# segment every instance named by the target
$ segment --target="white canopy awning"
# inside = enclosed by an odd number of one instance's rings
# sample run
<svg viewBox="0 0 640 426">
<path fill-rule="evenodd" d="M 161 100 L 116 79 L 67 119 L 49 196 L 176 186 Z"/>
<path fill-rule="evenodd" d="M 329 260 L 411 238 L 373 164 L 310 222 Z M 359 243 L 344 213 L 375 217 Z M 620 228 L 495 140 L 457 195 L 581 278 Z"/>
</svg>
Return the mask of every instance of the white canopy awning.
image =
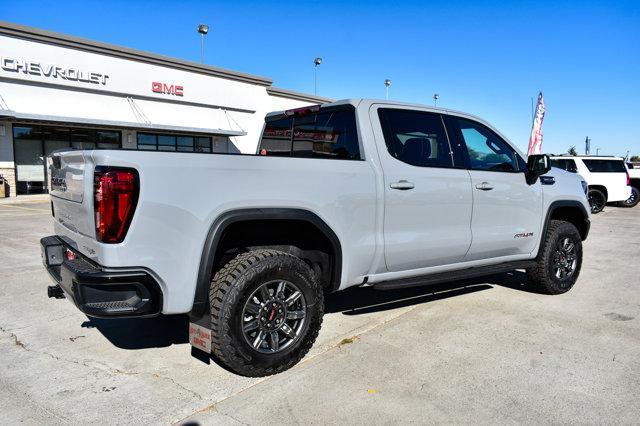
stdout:
<svg viewBox="0 0 640 426">
<path fill-rule="evenodd" d="M 232 111 L 239 120 L 233 119 L 224 107 L 211 105 L 191 104 L 170 99 L 134 98 L 120 95 L 82 91 L 62 90 L 58 88 L 37 85 L 5 83 L 0 80 L 0 94 L 3 101 L 0 105 L 0 117 L 12 120 L 24 120 L 123 128 L 233 136 L 243 136 L 248 133 L 238 125 L 238 121 L 243 122 L 242 116 L 252 117 L 253 111 Z"/>
</svg>

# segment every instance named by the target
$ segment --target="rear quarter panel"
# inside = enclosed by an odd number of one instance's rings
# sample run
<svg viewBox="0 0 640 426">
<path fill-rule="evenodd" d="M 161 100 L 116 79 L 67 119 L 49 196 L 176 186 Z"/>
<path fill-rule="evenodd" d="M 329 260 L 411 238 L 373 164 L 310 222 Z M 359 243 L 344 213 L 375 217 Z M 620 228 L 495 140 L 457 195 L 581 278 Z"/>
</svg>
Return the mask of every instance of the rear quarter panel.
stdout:
<svg viewBox="0 0 640 426">
<path fill-rule="evenodd" d="M 130 151 L 93 151 L 89 174 L 95 165 L 131 167 L 139 171 L 141 185 L 138 205 L 126 238 L 121 244 L 101 244 L 89 238 L 76 235 L 68 229 L 56 225 L 56 230 L 79 242 L 79 249 L 103 265 L 111 267 L 146 267 L 159 279 L 164 295 L 163 314 L 189 312 L 192 306 L 199 264 L 206 236 L 215 219 L 222 214 L 236 209 L 259 208 L 297 208 L 313 212 L 329 225 L 340 240 L 343 254 L 341 287 L 369 270 L 375 250 L 376 190 L 373 168 L 366 161 L 307 159 L 254 156 Z"/>
</svg>

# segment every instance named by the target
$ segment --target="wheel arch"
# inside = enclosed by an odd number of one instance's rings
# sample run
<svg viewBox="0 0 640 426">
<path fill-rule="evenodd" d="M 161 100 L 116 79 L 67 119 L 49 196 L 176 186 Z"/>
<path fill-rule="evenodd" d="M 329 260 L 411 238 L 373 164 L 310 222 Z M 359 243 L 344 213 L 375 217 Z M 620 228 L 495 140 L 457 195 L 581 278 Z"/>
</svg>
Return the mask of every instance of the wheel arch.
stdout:
<svg viewBox="0 0 640 426">
<path fill-rule="evenodd" d="M 547 211 L 541 239 L 545 238 L 551 220 L 563 220 L 573 224 L 578 230 L 583 241 L 587 238 L 590 227 L 589 213 L 581 202 L 573 200 L 559 200 L 551 203 Z M 543 242 L 542 239 L 540 246 Z"/>
<path fill-rule="evenodd" d="M 593 189 L 601 191 L 605 196 L 605 197 L 608 201 L 608 191 L 606 187 L 607 186 L 601 185 L 596 184 L 594 185 L 590 185 L 589 184 L 588 189 Z"/>
<path fill-rule="evenodd" d="M 214 220 L 208 231 L 202 250 L 192 308 L 190 315 L 196 318 L 205 314 L 207 310 L 208 290 L 215 266 L 215 260 L 220 253 L 217 252 L 224 234 L 227 229 L 242 222 L 261 221 L 296 221 L 306 223 L 316 228 L 330 243 L 332 250 L 332 265 L 329 286 L 330 291 L 336 291 L 341 283 L 342 265 L 342 252 L 340 240 L 330 226 L 313 212 L 304 209 L 290 208 L 252 208 L 227 211 Z"/>
</svg>

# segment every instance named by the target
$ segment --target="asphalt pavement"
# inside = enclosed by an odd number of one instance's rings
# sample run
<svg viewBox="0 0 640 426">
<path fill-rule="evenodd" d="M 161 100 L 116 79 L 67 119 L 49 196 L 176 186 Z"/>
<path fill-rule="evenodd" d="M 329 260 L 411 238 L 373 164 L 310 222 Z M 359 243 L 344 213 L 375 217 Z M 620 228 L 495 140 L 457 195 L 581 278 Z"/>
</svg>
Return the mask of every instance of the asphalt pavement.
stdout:
<svg viewBox="0 0 640 426">
<path fill-rule="evenodd" d="M 0 205 L 0 404 L 6 424 L 93 424 L 116 423 L 139 424 L 276 424 L 311 423 L 396 424 L 401 422 L 434 423 L 637 423 L 640 418 L 640 281 L 638 271 L 640 252 L 640 209 L 609 208 L 593 218 L 590 238 L 585 242 L 582 274 L 572 292 L 558 296 L 541 295 L 527 289 L 523 271 L 438 286 L 386 292 L 361 287 L 329 296 L 325 320 L 316 345 L 301 363 L 281 375 L 257 379 L 240 377 L 213 363 L 208 365 L 190 356 L 186 316 L 175 316 L 150 319 L 100 320 L 87 318 L 66 300 L 47 299 L 46 288 L 51 283 L 40 261 L 38 238 L 53 233 L 49 204 L 36 200 Z"/>
</svg>

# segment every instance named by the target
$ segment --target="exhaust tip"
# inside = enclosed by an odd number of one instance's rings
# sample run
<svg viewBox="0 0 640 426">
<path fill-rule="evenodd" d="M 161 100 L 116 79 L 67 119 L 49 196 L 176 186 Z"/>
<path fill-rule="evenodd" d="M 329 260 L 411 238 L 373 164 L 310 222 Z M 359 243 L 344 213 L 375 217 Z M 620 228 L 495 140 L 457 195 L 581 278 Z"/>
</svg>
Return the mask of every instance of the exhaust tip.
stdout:
<svg viewBox="0 0 640 426">
<path fill-rule="evenodd" d="M 55 286 L 48 286 L 47 289 L 47 294 L 49 298 L 53 298 L 60 299 L 65 298 L 62 288 L 58 285 Z"/>
</svg>

